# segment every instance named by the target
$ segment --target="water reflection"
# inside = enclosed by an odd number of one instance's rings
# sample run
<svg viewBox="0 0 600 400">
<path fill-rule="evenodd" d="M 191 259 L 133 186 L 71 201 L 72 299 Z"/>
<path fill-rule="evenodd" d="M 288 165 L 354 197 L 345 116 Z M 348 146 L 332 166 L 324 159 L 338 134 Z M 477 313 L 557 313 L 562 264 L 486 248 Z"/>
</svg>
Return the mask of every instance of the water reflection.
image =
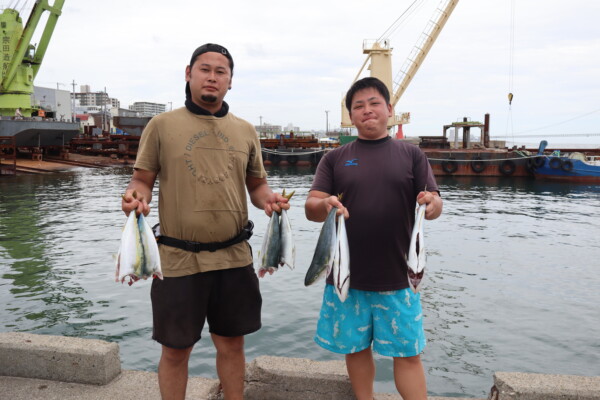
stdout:
<svg viewBox="0 0 600 400">
<path fill-rule="evenodd" d="M 600 335 L 596 303 L 600 302 L 597 262 L 600 257 L 600 219 L 591 217 L 600 214 L 600 187 L 546 182 L 525 179 L 440 177 L 439 181 L 445 208 L 442 218 L 425 223 L 428 264 L 423 296 L 428 345 L 423 356 L 431 395 L 485 397 L 495 371 L 513 371 L 600 375 L 597 339 Z M 161 350 L 151 339 L 151 313 L 148 282 L 140 282 L 131 287 L 114 283 L 114 259 L 125 218 L 120 209 L 120 197 L 131 176 L 131 167 L 95 170 L 82 169 L 53 175 L 0 178 L 0 321 L 0 330 L 87 337 L 119 342 L 123 368 L 154 371 Z M 283 269 L 260 283 L 264 301 L 263 329 L 246 339 L 248 360 L 263 355 L 306 357 L 318 360 L 344 359 L 319 348 L 312 340 L 321 300 L 322 285 L 305 288 L 302 280 L 310 262 L 321 224 L 306 221 L 303 208 L 314 174 L 314 167 L 268 167 L 269 181 L 275 190 L 296 191 L 289 214 L 295 234 L 297 253 L 296 271 Z M 190 373 L 215 378 L 214 351 L 206 331 L 190 362 Z M 377 391 L 395 392 L 390 359 L 377 357 Z M 268 220 L 262 211 L 250 207 L 250 217 L 255 223 L 255 234 L 250 241 L 254 250 L 260 247 Z M 157 222 L 156 203 L 148 222 Z"/>
</svg>

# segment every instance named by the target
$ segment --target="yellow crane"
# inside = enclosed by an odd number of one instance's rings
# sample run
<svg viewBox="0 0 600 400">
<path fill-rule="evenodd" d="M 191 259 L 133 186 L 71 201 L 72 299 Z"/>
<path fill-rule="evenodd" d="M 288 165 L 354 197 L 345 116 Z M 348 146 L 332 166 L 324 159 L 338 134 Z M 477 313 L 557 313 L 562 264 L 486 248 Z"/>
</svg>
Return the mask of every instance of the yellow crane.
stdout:
<svg viewBox="0 0 600 400">
<path fill-rule="evenodd" d="M 427 25 L 404 64 L 394 79 L 392 81 L 392 51 L 389 38 L 384 35 L 378 40 L 364 40 L 363 45 L 363 53 L 368 55 L 360 70 L 354 79 L 353 83 L 359 79 L 369 61 L 370 76 L 378 78 L 387 85 L 390 95 L 390 102 L 393 108 L 393 114 L 388 123 L 388 129 L 399 125 L 397 137 L 402 138 L 402 125 L 410 122 L 410 113 L 406 112 L 396 116 L 395 106 L 417 72 L 457 4 L 459 0 L 442 0 L 437 7 Z M 341 122 L 341 127 L 352 127 L 348 111 L 345 107 L 345 96 L 341 102 L 342 115 Z"/>
</svg>

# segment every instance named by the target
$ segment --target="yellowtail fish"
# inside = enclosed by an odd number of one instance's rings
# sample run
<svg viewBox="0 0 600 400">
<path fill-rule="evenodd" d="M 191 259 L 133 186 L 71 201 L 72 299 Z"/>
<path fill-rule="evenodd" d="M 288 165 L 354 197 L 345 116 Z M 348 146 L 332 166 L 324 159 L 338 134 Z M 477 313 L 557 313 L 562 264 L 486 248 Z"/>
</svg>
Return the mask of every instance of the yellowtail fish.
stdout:
<svg viewBox="0 0 600 400">
<path fill-rule="evenodd" d="M 140 277 L 143 279 L 147 279 L 149 277 L 154 276 L 160 279 L 163 279 L 160 257 L 157 241 L 151 228 L 143 214 L 140 214 L 138 218 L 138 225 L 143 252 L 143 260 L 141 273 Z"/>
<path fill-rule="evenodd" d="M 287 265 L 290 269 L 294 269 L 295 263 L 295 248 L 290 220 L 285 209 L 281 209 L 280 213 L 274 212 L 272 213 L 262 245 L 259 253 L 260 265 L 258 273 L 259 277 L 263 277 L 267 272 L 271 274 L 277 270 L 279 266 Z M 291 193 L 287 194 L 284 188 L 282 195 L 289 200 L 294 195 L 295 191 Z"/>
<path fill-rule="evenodd" d="M 336 238 L 336 229 L 335 225 L 337 208 L 332 206 L 321 229 L 320 233 L 314 253 L 312 261 L 306 273 L 304 282 L 305 286 L 309 286 L 324 276 L 328 276 L 332 269 L 335 252 Z"/>
<path fill-rule="evenodd" d="M 348 240 L 346 231 L 344 214 L 337 216 L 338 223 L 337 228 L 337 238 L 335 246 L 335 251 L 332 274 L 333 274 L 334 289 L 341 302 L 344 302 L 347 298 L 350 285 L 350 257 Z"/>
<path fill-rule="evenodd" d="M 281 241 L 279 215 L 277 212 L 273 212 L 268 224 L 267 229 L 259 254 L 260 263 L 259 272 L 259 276 L 263 277 L 266 272 L 272 273 L 277 270 L 280 263 Z"/>
<path fill-rule="evenodd" d="M 280 230 L 281 239 L 280 260 L 280 265 L 286 265 L 293 270 L 295 266 L 295 260 L 296 252 L 295 245 L 293 240 L 292 229 L 290 221 L 287 214 L 286 210 L 282 209 L 281 213 Z"/>
<path fill-rule="evenodd" d="M 117 282 L 124 283 L 127 279 L 129 285 L 140 279 L 146 279 L 151 276 L 155 276 L 162 279 L 162 273 L 160 265 L 160 257 L 158 253 L 158 247 L 151 229 L 142 215 L 138 218 L 133 210 L 128 217 L 122 232 L 120 248 L 117 256 L 115 277 Z"/>
<path fill-rule="evenodd" d="M 425 212 L 426 208 L 426 204 L 419 205 L 417 202 L 415 210 L 415 219 L 407 258 L 408 272 L 408 279 L 410 288 L 416 293 L 419 291 L 425 271 L 426 258 L 423 229 Z"/>
</svg>

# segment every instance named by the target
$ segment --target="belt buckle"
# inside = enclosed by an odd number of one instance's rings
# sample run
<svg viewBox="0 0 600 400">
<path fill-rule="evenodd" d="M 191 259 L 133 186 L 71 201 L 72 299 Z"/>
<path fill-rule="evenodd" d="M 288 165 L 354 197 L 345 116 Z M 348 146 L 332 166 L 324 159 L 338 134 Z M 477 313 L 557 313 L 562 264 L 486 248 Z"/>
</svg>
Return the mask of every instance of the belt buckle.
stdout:
<svg viewBox="0 0 600 400">
<path fill-rule="evenodd" d="M 184 250 L 194 252 L 196 253 L 200 251 L 198 244 L 198 243 L 190 241 L 184 240 L 185 245 L 186 249 Z"/>
</svg>

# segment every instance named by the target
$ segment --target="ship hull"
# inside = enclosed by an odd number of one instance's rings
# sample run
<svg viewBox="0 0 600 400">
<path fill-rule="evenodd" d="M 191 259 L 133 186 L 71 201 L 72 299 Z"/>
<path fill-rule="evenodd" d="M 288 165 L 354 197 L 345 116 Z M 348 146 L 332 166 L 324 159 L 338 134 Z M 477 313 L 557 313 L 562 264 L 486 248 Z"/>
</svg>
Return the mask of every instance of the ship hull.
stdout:
<svg viewBox="0 0 600 400">
<path fill-rule="evenodd" d="M 70 122 L 26 119 L 0 119 L 0 137 L 14 137 L 16 147 L 35 147 L 66 146 L 79 132 L 79 124 Z"/>
<path fill-rule="evenodd" d="M 431 165 L 434 175 L 439 176 L 499 176 L 532 177 L 531 166 L 533 157 L 519 151 L 503 150 L 455 150 L 423 149 Z"/>
</svg>

